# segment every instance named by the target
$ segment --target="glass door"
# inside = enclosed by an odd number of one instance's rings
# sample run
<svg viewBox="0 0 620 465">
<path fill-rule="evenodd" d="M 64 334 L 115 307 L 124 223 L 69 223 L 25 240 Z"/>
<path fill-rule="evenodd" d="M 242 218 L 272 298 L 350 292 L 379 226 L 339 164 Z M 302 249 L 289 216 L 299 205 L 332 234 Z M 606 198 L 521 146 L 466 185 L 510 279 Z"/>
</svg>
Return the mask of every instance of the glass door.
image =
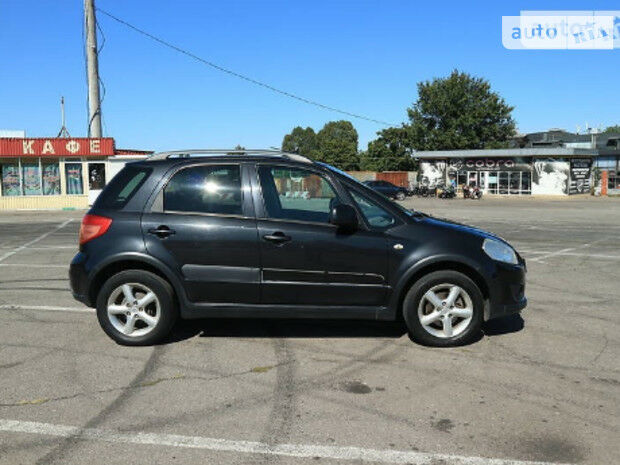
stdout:
<svg viewBox="0 0 620 465">
<path fill-rule="evenodd" d="M 505 195 L 509 193 L 509 173 L 507 172 L 499 172 L 498 191 L 499 194 Z"/>
<path fill-rule="evenodd" d="M 89 205 L 92 205 L 98 196 L 101 192 L 106 183 L 105 178 L 105 163 L 98 163 L 88 163 L 88 174 L 89 192 L 88 190 Z"/>
<path fill-rule="evenodd" d="M 510 172 L 509 175 L 509 187 L 510 185 L 509 193 L 513 195 L 517 195 L 520 194 L 521 180 L 521 172 Z"/>
<path fill-rule="evenodd" d="M 529 172 L 522 172 L 521 175 L 521 193 L 524 194 L 531 194 L 531 173 Z"/>
</svg>

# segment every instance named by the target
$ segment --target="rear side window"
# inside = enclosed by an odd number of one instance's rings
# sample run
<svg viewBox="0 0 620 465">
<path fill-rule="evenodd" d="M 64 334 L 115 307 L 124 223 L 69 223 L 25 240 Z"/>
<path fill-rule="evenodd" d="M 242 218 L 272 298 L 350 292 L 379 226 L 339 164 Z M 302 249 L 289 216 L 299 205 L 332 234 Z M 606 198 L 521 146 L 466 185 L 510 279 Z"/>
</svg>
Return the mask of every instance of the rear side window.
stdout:
<svg viewBox="0 0 620 465">
<path fill-rule="evenodd" d="M 221 165 L 213 166 L 205 165 L 203 166 L 195 166 L 182 169 L 173 176 L 164 189 L 163 195 L 164 211 L 173 212 L 181 212 L 211 214 L 219 214 L 242 215 L 242 193 L 240 169 L 239 165 Z"/>
<path fill-rule="evenodd" d="M 151 168 L 138 167 L 127 165 L 117 174 L 111 180 L 97 199 L 94 205 L 97 208 L 112 210 L 118 210 L 124 208 L 129 201 L 148 177 L 151 171 Z"/>
</svg>

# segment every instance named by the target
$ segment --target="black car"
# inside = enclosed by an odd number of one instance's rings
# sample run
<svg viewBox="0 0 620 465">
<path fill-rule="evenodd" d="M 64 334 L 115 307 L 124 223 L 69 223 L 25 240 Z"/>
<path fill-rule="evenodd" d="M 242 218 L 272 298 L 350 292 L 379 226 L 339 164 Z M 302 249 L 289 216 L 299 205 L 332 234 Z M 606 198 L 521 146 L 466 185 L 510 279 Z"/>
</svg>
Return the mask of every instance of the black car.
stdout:
<svg viewBox="0 0 620 465">
<path fill-rule="evenodd" d="M 390 198 L 400 200 L 404 200 L 408 194 L 408 190 L 403 187 L 397 186 L 387 181 L 379 180 L 372 180 L 370 181 L 364 181 L 363 184 L 380 193 Z"/>
<path fill-rule="evenodd" d="M 79 251 L 70 264 L 70 280 L 74 298 L 97 309 L 98 320 L 106 333 L 118 343 L 129 345 L 153 344 L 166 336 L 179 316 L 186 319 L 213 317 L 269 317 L 339 319 L 404 320 L 414 339 L 428 345 L 447 346 L 465 343 L 478 335 L 482 322 L 524 309 L 525 262 L 505 240 L 484 231 L 405 209 L 340 171 L 297 155 L 264 151 L 224 152 L 188 151 L 163 153 L 128 165 L 109 182 L 81 223 Z"/>
</svg>

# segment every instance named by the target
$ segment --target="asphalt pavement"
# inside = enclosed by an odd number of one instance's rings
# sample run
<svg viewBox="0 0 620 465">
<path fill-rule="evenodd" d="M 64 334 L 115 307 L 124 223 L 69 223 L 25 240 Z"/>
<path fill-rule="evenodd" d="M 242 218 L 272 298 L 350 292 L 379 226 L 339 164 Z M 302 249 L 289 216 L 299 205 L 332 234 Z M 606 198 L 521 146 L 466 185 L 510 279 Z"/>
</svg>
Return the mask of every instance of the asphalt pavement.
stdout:
<svg viewBox="0 0 620 465">
<path fill-rule="evenodd" d="M 100 329 L 93 312 L 72 299 L 67 276 L 68 265 L 75 251 L 81 211 L 43 212 L 0 212 L 0 464 L 266 464 L 323 464 L 370 463 L 503 465 L 527 462 L 605 464 L 620 463 L 620 289 L 620 200 L 583 197 L 557 200 L 528 198 L 467 200 L 407 199 L 404 205 L 494 231 L 514 244 L 528 262 L 527 294 L 530 306 L 519 315 L 486 324 L 480 339 L 468 346 L 448 349 L 425 348 L 412 342 L 402 327 L 387 323 L 271 320 L 209 320 L 179 324 L 166 344 L 133 349 L 114 344 Z"/>
</svg>

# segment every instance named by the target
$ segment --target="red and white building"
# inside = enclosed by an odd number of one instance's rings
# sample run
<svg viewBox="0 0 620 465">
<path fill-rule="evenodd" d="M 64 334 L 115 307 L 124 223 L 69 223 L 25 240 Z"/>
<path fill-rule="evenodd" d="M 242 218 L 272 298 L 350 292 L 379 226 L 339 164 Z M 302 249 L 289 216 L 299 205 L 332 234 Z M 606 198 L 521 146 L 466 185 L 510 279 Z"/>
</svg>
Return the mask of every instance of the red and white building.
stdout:
<svg viewBox="0 0 620 465">
<path fill-rule="evenodd" d="M 104 186 L 127 162 L 143 159 L 151 153 L 147 151 L 116 149 L 114 138 L 50 138 L 0 137 L 0 209 L 36 209 L 87 208 L 96 198 Z"/>
</svg>

